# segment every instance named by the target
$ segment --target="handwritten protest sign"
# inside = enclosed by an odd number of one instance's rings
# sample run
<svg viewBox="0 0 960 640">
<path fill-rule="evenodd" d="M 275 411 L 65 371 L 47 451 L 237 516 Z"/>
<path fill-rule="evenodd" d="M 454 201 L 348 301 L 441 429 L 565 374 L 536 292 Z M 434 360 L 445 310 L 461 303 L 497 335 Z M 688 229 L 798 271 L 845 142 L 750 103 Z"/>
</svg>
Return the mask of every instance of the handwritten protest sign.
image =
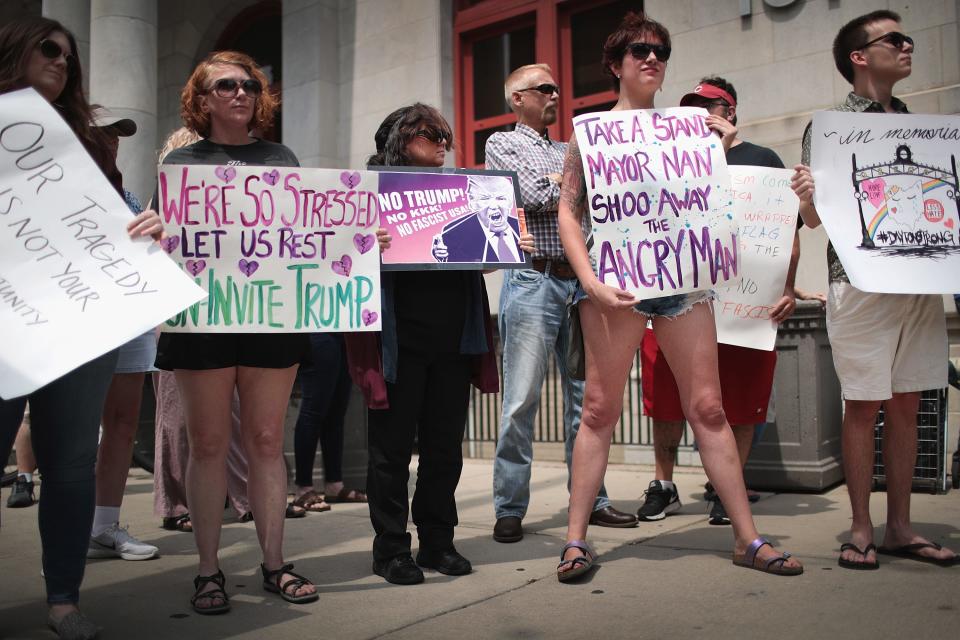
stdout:
<svg viewBox="0 0 960 640">
<path fill-rule="evenodd" d="M 770 310 L 782 296 L 788 271 L 797 222 L 799 201 L 790 187 L 792 170 L 751 166 L 728 166 L 731 179 L 731 195 L 740 244 L 740 280 L 728 282 L 727 286 L 717 288 L 714 306 L 718 342 L 769 351 L 774 349 L 778 324 L 770 319 Z"/>
<path fill-rule="evenodd" d="M 518 195 L 514 175 L 510 172 L 470 170 L 458 170 L 439 173 L 440 169 L 380 173 L 378 201 L 382 225 L 392 236 L 391 248 L 382 255 L 384 270 L 461 269 L 524 267 L 527 259 L 519 246 L 519 236 L 526 231 L 522 213 L 517 207 Z"/>
<path fill-rule="evenodd" d="M 243 166 L 161 165 L 159 169 L 159 209 L 170 237 L 161 242 L 164 249 L 206 292 L 205 299 L 163 324 L 164 332 L 249 333 L 376 331 L 380 329 L 379 249 L 375 238 L 377 173 L 320 169 Z"/>
<path fill-rule="evenodd" d="M 738 242 L 731 201 L 727 193 L 729 178 L 721 140 L 705 125 L 706 110 L 684 107 L 659 110 L 614 111 L 586 114 L 573 119 L 588 191 L 587 212 L 592 222 L 594 243 L 590 253 L 601 282 L 633 293 L 640 300 L 717 287 L 738 276 Z"/>
<path fill-rule="evenodd" d="M 131 240 L 125 230 L 132 213 L 56 111 L 32 89 L 0 95 L 0 315 L 0 397 L 7 399 L 27 394 L 150 329 L 200 298 L 203 293 L 177 268 L 151 239 Z"/>
<path fill-rule="evenodd" d="M 853 286 L 865 291 L 892 293 L 954 293 L 960 290 L 960 192 L 958 187 L 957 156 L 960 152 L 960 116 L 817 112 L 813 119 L 811 168 L 816 185 L 814 205 Z"/>
</svg>

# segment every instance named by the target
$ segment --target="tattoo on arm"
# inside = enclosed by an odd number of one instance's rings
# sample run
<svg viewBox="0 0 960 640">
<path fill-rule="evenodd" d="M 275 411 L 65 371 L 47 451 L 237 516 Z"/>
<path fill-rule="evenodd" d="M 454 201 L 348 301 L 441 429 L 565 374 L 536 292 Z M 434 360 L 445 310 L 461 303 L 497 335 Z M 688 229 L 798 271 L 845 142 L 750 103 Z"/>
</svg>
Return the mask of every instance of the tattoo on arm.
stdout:
<svg viewBox="0 0 960 640">
<path fill-rule="evenodd" d="M 587 192 L 581 157 L 575 135 L 570 141 L 564 161 L 563 173 L 560 196 L 561 200 L 568 205 L 578 218 L 582 218 L 586 206 Z"/>
</svg>

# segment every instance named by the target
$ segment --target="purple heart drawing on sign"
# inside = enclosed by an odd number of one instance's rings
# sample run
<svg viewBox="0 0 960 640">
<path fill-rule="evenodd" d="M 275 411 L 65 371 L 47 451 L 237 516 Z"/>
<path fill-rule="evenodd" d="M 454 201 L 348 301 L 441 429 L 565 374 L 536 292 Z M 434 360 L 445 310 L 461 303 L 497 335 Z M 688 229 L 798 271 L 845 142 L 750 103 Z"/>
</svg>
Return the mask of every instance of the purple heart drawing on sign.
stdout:
<svg viewBox="0 0 960 640">
<path fill-rule="evenodd" d="M 354 244 L 360 253 L 364 254 L 372 248 L 375 242 L 375 238 L 373 234 L 365 234 L 356 233 L 353 238 Z"/>
<path fill-rule="evenodd" d="M 269 172 L 264 172 L 262 175 L 263 180 L 268 184 L 272 186 L 276 185 L 279 179 L 280 175 L 278 170 L 275 169 Z"/>
<path fill-rule="evenodd" d="M 202 259 L 198 260 L 193 260 L 191 259 L 186 261 L 185 266 L 188 272 L 195 276 L 202 272 L 207 266 L 205 260 Z"/>
<path fill-rule="evenodd" d="M 163 249 L 166 253 L 171 254 L 177 249 L 180 243 L 180 236 L 168 236 L 163 238 L 160 242 Z"/>
<path fill-rule="evenodd" d="M 351 189 L 355 188 L 360 182 L 361 178 L 359 172 L 355 172 L 343 171 L 340 175 L 341 182 L 346 186 Z"/>
<path fill-rule="evenodd" d="M 248 277 L 254 273 L 260 266 L 258 261 L 254 260 L 247 261 L 247 260 L 243 258 L 239 260 L 238 265 L 239 270 Z"/>
<path fill-rule="evenodd" d="M 378 313 L 365 309 L 362 312 L 362 320 L 365 326 L 369 326 L 377 321 L 378 317 Z"/>
<path fill-rule="evenodd" d="M 223 181 L 228 183 L 232 181 L 236 176 L 236 169 L 232 167 L 229 166 L 225 167 L 217 167 L 215 170 L 215 175 Z"/>
<path fill-rule="evenodd" d="M 349 277 L 352 266 L 352 260 L 349 255 L 343 255 L 340 260 L 333 262 L 331 266 L 333 271 L 339 275 Z"/>
</svg>

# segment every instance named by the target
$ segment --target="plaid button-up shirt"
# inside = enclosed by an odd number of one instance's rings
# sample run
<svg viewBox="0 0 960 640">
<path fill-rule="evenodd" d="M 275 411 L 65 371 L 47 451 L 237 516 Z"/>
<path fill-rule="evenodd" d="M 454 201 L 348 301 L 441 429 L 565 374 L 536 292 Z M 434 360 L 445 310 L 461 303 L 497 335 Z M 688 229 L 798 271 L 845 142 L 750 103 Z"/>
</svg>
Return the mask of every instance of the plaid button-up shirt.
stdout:
<svg viewBox="0 0 960 640">
<path fill-rule="evenodd" d="M 497 132 L 490 136 L 485 144 L 486 167 L 490 169 L 516 171 L 528 230 L 534 236 L 536 249 L 533 257 L 560 260 L 566 260 L 558 232 L 557 211 L 560 192 L 560 185 L 547 177 L 548 174 L 561 174 L 568 143 L 553 141 L 547 135 L 542 136 L 529 126 L 518 124 L 513 132 Z"/>
<path fill-rule="evenodd" d="M 885 111 L 882 105 L 868 98 L 863 97 L 850 92 L 844 102 L 830 109 L 831 111 L 850 112 L 884 113 Z M 829 282 L 849 282 L 849 279 L 831 242 L 828 242 L 827 253 Z M 802 164 L 809 166 L 811 156 L 812 132 L 812 121 L 805 129 L 802 142 L 801 160 Z M 909 113 L 906 104 L 897 98 L 892 96 L 891 105 L 895 113 Z"/>
</svg>

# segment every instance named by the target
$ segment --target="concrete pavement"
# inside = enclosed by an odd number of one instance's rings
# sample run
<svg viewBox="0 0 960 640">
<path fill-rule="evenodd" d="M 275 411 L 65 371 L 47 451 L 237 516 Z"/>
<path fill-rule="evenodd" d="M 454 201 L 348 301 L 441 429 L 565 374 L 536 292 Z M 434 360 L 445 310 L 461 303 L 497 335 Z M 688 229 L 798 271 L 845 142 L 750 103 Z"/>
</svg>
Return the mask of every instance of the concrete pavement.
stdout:
<svg viewBox="0 0 960 640">
<path fill-rule="evenodd" d="M 566 468 L 553 462 L 534 464 L 531 508 L 524 523 L 527 535 L 520 543 L 504 545 L 492 542 L 491 462 L 468 459 L 458 493 L 461 522 L 456 545 L 474 564 L 474 574 L 456 578 L 428 572 L 424 585 L 392 586 L 370 572 L 372 532 L 365 505 L 334 505 L 333 511 L 287 522 L 285 550 L 298 571 L 316 581 L 321 600 L 306 606 L 289 605 L 261 589 L 254 526 L 228 518 L 223 530 L 221 560 L 234 610 L 225 616 L 204 617 L 193 614 L 189 605 L 196 560 L 192 535 L 162 530 L 152 512 L 152 476 L 132 469 L 121 519 L 135 536 L 161 547 L 162 558 L 147 562 L 90 561 L 81 595 L 83 610 L 103 627 L 102 638 L 277 638 L 417 638 L 778 638 L 913 638 L 923 640 L 960 637 L 960 566 L 947 569 L 881 556 L 881 570 L 857 573 L 836 567 L 837 552 L 849 523 L 846 492 L 842 486 L 822 495 L 766 494 L 754 508 L 761 533 L 805 562 L 805 574 L 795 578 L 769 576 L 730 564 L 731 529 L 707 525 L 708 505 L 702 501 L 703 474 L 698 471 L 680 472 L 676 479 L 685 506 L 677 515 L 632 529 L 590 528 L 590 539 L 602 555 L 599 569 L 578 585 L 559 585 L 554 572 L 565 529 Z M 7 510 L 4 490 L 0 538 L 0 639 L 53 638 L 46 628 L 35 509 Z M 914 494 L 914 519 L 919 530 L 936 541 L 960 550 L 960 491 L 941 496 Z M 635 511 L 653 472 L 648 467 L 613 465 L 605 480 L 616 507 Z M 885 494 L 873 494 L 873 517 L 881 523 L 885 512 Z"/>
</svg>

